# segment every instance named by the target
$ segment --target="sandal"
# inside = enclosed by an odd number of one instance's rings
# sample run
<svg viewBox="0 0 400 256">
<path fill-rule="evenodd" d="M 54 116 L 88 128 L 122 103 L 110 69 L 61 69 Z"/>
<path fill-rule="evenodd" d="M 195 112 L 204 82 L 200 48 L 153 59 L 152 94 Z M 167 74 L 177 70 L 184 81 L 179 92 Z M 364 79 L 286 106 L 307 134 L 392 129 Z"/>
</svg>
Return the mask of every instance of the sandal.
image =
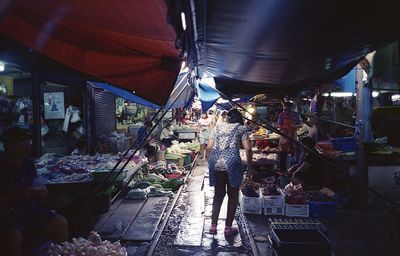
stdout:
<svg viewBox="0 0 400 256">
<path fill-rule="evenodd" d="M 233 236 L 237 234 L 238 234 L 238 229 L 235 227 L 225 227 L 225 228 L 224 232 L 225 236 Z"/>
<path fill-rule="evenodd" d="M 212 224 L 209 230 L 209 233 L 213 235 L 216 235 L 217 233 L 217 226 Z"/>
</svg>

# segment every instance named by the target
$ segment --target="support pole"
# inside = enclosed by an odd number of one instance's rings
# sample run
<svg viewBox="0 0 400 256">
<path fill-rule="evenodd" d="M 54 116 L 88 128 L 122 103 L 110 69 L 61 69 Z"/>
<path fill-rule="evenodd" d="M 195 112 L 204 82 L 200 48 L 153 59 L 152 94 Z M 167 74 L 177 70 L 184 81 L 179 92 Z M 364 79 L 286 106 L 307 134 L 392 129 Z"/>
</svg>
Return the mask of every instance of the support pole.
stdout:
<svg viewBox="0 0 400 256">
<path fill-rule="evenodd" d="M 371 107 L 372 109 L 371 102 L 372 93 L 371 88 L 371 82 L 363 82 L 363 70 L 361 66 L 357 64 L 356 71 L 356 136 L 358 140 L 357 146 L 356 159 L 356 167 L 354 171 L 349 174 L 356 176 L 354 178 L 365 184 L 368 184 L 368 168 L 366 160 L 366 150 L 365 143 L 371 141 L 371 127 L 370 123 Z M 355 204 L 357 202 L 361 204 L 361 206 L 368 206 L 368 191 L 362 189 L 353 194 L 359 199 L 354 200 Z"/>
</svg>

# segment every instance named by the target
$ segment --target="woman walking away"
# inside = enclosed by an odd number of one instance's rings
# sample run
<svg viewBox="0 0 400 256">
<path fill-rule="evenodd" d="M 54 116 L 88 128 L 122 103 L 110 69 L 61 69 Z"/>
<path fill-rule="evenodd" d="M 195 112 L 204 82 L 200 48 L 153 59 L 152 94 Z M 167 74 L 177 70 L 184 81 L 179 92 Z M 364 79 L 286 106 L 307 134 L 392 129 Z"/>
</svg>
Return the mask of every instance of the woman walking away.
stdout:
<svg viewBox="0 0 400 256">
<path fill-rule="evenodd" d="M 212 219 L 212 224 L 209 232 L 212 234 L 217 234 L 217 227 L 218 219 L 222 203 L 227 192 L 228 196 L 228 208 L 224 234 L 227 236 L 232 236 L 238 233 L 237 228 L 233 228 L 232 225 L 238 201 L 239 188 L 243 179 L 244 167 L 242 163 L 239 150 L 242 144 L 246 152 L 247 168 L 249 173 L 252 166 L 252 152 L 247 129 L 243 124 L 243 119 L 241 113 L 235 109 L 231 109 L 227 115 L 227 123 L 223 123 L 215 127 L 208 142 L 207 151 L 207 157 L 209 160 L 209 174 L 210 186 L 214 186 L 215 190 L 213 202 Z"/>
<path fill-rule="evenodd" d="M 205 153 L 208 140 L 209 138 L 211 128 L 212 130 L 213 124 L 210 117 L 208 117 L 207 113 L 202 113 L 201 117 L 198 122 L 198 123 L 200 130 L 199 134 L 200 150 L 200 157 L 203 158 L 205 157 Z"/>
</svg>

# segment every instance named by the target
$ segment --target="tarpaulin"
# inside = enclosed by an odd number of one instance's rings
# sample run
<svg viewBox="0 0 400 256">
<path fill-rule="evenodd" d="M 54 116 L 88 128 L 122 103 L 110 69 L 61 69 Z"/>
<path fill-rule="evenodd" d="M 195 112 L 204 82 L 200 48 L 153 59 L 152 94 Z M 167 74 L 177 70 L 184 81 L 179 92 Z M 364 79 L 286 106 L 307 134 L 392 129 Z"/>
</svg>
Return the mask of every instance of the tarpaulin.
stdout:
<svg viewBox="0 0 400 256">
<path fill-rule="evenodd" d="M 155 109 L 159 109 L 160 107 L 161 106 L 152 103 L 144 99 L 137 96 L 132 93 L 122 89 L 109 85 L 105 83 L 91 81 L 90 83 L 94 86 L 97 87 L 101 88 L 115 95 L 130 101 L 134 103 L 137 103 L 144 106 Z"/>
<path fill-rule="evenodd" d="M 188 84 L 187 73 L 181 73 L 178 77 L 173 90 L 165 106 L 166 109 L 185 108 L 193 102 L 195 92 L 194 91 L 193 87 Z M 159 109 L 161 106 L 158 105 L 139 97 L 131 92 L 127 91 L 111 85 L 104 83 L 92 81 L 90 83 L 95 86 L 103 89 L 115 95 L 135 103 L 137 103 L 147 107 L 155 109 Z"/>
<path fill-rule="evenodd" d="M 176 33 L 171 25 L 167 21 L 168 6 L 166 0 L 153 0 L 139 1 L 117 0 L 76 1 L 58 0 L 17 0 L 11 6 L 1 17 L 0 26 L 0 34 L 16 41 L 69 67 L 91 76 L 99 80 L 134 92 L 138 96 L 160 105 L 165 104 L 172 89 L 179 70 L 178 51 L 175 47 Z"/>
<path fill-rule="evenodd" d="M 191 54 L 194 63 L 201 63 L 203 71 L 216 78 L 217 89 L 228 95 L 236 92 L 249 93 L 290 92 L 313 87 L 322 83 L 331 82 L 345 75 L 362 59 L 370 52 L 400 38 L 400 15 L 398 15 L 398 2 L 393 0 L 382 0 L 372 4 L 361 0 L 346 1 L 342 0 L 299 0 L 293 1 L 271 0 L 212 0 L 205 5 L 195 0 L 193 20 L 196 24 L 192 49 L 197 54 Z"/>
<path fill-rule="evenodd" d="M 166 105 L 165 104 L 165 108 L 169 109 L 170 107 L 171 109 L 178 108 L 185 108 L 189 106 L 193 102 L 195 94 L 194 87 L 193 87 L 188 83 L 188 79 L 187 78 L 188 74 L 189 73 L 186 72 L 179 74 L 173 90 Z M 177 99 L 175 98 L 178 97 Z"/>
<path fill-rule="evenodd" d="M 340 87 L 343 92 L 350 92 L 355 93 L 356 83 L 356 71 L 354 67 L 350 72 L 341 78 L 335 81 L 336 84 Z"/>
<path fill-rule="evenodd" d="M 198 85 L 199 99 L 201 103 L 203 113 L 205 112 L 213 106 L 220 97 L 220 95 L 218 91 L 214 88 L 206 84 L 207 83 L 200 82 Z"/>
</svg>

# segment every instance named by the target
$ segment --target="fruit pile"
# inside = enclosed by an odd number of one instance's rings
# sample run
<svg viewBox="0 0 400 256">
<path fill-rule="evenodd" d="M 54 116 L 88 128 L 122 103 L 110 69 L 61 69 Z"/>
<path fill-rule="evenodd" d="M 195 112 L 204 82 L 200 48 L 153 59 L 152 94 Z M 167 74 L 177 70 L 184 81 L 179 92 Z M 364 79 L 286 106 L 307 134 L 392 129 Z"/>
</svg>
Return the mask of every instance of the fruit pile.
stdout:
<svg viewBox="0 0 400 256">
<path fill-rule="evenodd" d="M 305 194 L 306 198 L 308 201 L 319 202 L 333 202 L 334 200 L 333 198 L 328 196 L 324 194 L 319 191 L 306 191 Z"/>
</svg>

